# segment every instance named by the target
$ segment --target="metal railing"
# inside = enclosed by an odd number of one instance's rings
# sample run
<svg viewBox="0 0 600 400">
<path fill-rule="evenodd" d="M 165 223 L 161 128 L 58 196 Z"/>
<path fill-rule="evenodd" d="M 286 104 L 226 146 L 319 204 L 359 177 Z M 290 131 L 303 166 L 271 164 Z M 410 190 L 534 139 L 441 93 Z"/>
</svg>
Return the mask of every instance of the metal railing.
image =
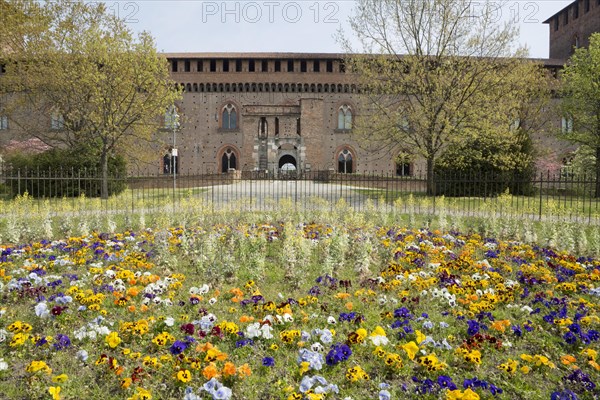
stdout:
<svg viewBox="0 0 600 400">
<path fill-rule="evenodd" d="M 99 171 L 81 170 L 30 171 L 20 170 L 2 170 L 0 174 L 0 194 L 5 205 L 19 195 L 28 194 L 30 200 L 39 204 L 70 203 L 73 210 L 87 211 L 86 199 L 96 199 L 93 206 L 116 213 L 127 213 L 171 204 L 175 212 L 184 199 L 197 199 L 214 211 L 229 208 L 252 211 L 268 211 L 281 205 L 299 210 L 320 207 L 333 209 L 340 200 L 356 210 L 370 209 L 393 210 L 406 213 L 433 214 L 485 217 L 503 216 L 536 220 L 551 219 L 563 219 L 591 224 L 600 222 L 600 201 L 595 177 L 542 173 L 529 178 L 473 172 L 466 174 L 435 175 L 429 191 L 426 178 L 423 174 L 411 176 L 397 176 L 389 174 L 343 174 L 330 170 L 299 173 L 276 171 L 233 171 L 222 174 L 206 174 L 178 173 L 175 182 L 172 174 L 108 176 L 109 199 L 100 199 L 102 177 Z"/>
</svg>

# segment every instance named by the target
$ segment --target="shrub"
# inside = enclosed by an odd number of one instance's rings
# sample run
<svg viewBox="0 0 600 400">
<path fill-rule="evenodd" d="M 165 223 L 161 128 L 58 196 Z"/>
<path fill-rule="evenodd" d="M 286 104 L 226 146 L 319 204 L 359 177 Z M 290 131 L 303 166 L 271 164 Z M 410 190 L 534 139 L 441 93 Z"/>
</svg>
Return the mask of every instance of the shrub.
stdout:
<svg viewBox="0 0 600 400">
<path fill-rule="evenodd" d="M 26 192 L 35 197 L 77 197 L 83 195 L 90 197 L 99 197 L 101 192 L 102 176 L 97 157 L 85 149 L 77 148 L 73 149 L 54 149 L 34 155 L 22 154 L 16 154 L 6 159 L 10 169 L 6 182 L 12 196 L 21 195 Z M 126 162 L 122 156 L 109 157 L 108 166 L 108 195 L 118 194 L 126 188 Z"/>
</svg>

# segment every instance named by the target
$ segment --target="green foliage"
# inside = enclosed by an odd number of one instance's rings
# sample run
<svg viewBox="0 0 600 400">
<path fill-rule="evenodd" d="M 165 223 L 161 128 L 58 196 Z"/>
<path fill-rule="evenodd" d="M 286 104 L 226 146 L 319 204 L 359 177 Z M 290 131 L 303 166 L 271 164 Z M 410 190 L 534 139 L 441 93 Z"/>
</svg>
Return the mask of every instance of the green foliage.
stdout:
<svg viewBox="0 0 600 400">
<path fill-rule="evenodd" d="M 53 149 L 36 155 L 15 154 L 7 159 L 7 163 L 12 167 L 11 178 L 7 180 L 7 184 L 13 196 L 27 194 L 34 197 L 78 197 L 83 195 L 87 197 L 97 197 L 101 195 L 101 183 L 100 166 L 94 154 L 81 149 Z M 115 195 L 121 193 L 126 187 L 126 162 L 122 156 L 109 157 L 108 164 L 108 172 L 109 176 L 108 185 L 109 195 Z"/>
<path fill-rule="evenodd" d="M 434 167 L 440 154 L 449 146 L 463 144 L 468 140 L 484 135 L 499 137 L 505 136 L 515 121 L 527 118 L 529 126 L 535 126 L 548 94 L 548 85 L 541 65 L 523 58 L 525 49 L 513 50 L 518 34 L 511 25 L 492 22 L 496 11 L 491 3 L 485 2 L 476 10 L 481 14 L 472 15 L 473 9 L 469 1 L 461 0 L 388 0 L 360 0 L 351 21 L 352 29 L 362 42 L 367 57 L 352 56 L 350 60 L 351 69 L 358 75 L 365 98 L 360 115 L 354 126 L 354 133 L 368 146 L 380 149 L 384 147 L 393 153 L 408 153 L 424 158 L 427 163 L 428 194 L 432 192 Z M 357 53 L 347 45 L 349 52 Z"/>
<path fill-rule="evenodd" d="M 527 136 L 520 141 L 516 133 L 513 137 L 482 136 L 468 139 L 464 142 L 450 147 L 443 153 L 435 167 L 436 187 L 436 194 L 448 196 L 496 196 L 508 189 L 511 194 L 524 195 L 529 195 L 533 193 L 534 189 L 531 181 L 535 173 L 534 168 L 531 142 Z"/>
<path fill-rule="evenodd" d="M 600 152 L 600 33 L 595 33 L 590 38 L 589 48 L 578 48 L 564 69 L 562 77 L 563 84 L 561 94 L 563 98 L 562 105 L 564 115 L 572 116 L 573 122 L 573 127 L 558 133 L 559 137 L 584 146 L 591 149 L 596 158 L 594 172 L 596 179 L 596 197 L 600 197 L 600 162 L 599 158 Z"/>
<path fill-rule="evenodd" d="M 152 145 L 164 111 L 180 98 L 180 91 L 169 75 L 167 59 L 158 54 L 152 37 L 146 31 L 135 36 L 124 22 L 109 11 L 103 3 L 61 0 L 39 4 L 31 0 L 11 0 L 2 6 L 5 12 L 0 20 L 0 59 L 6 59 L 6 72 L 0 82 L 0 93 L 5 95 L 1 111 L 10 117 L 13 124 L 28 135 L 40 138 L 47 143 L 71 146 L 89 145 L 94 147 L 99 168 L 104 173 L 101 190 L 104 198 L 108 196 L 108 159 L 119 154 L 135 160 L 144 160 L 153 155 Z M 53 128 L 49 130 L 51 115 L 54 122 Z"/>
</svg>

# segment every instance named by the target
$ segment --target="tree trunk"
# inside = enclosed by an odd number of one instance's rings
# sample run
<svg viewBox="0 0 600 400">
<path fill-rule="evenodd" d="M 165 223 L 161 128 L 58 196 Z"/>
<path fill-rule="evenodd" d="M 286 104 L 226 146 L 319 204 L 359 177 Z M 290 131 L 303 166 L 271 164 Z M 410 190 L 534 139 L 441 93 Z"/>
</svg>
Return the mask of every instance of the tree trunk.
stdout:
<svg viewBox="0 0 600 400">
<path fill-rule="evenodd" d="M 595 173 L 596 181 L 595 184 L 595 198 L 600 198 L 600 146 L 596 148 L 596 152 Z"/>
<path fill-rule="evenodd" d="M 100 160 L 101 162 L 102 175 L 101 190 L 101 198 L 104 199 L 108 199 L 108 156 L 106 152 L 102 152 Z"/>
<path fill-rule="evenodd" d="M 434 161 L 433 157 L 428 157 L 427 160 L 427 174 L 426 178 L 427 184 L 427 195 L 434 195 L 435 191 L 434 172 Z"/>
</svg>

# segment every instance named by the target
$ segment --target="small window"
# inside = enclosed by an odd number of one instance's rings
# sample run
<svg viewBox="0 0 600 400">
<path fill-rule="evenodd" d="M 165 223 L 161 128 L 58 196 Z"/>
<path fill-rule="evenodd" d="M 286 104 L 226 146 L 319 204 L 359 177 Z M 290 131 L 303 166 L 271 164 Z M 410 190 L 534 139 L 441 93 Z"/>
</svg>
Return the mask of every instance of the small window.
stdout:
<svg viewBox="0 0 600 400">
<path fill-rule="evenodd" d="M 327 71 L 328 72 L 330 73 L 333 72 L 333 62 L 330 60 L 327 61 L 327 67 L 326 65 Z"/>
<path fill-rule="evenodd" d="M 280 60 L 276 60 L 274 64 L 274 72 L 281 72 L 281 62 Z"/>
<path fill-rule="evenodd" d="M 223 72 L 229 72 L 229 60 L 223 60 Z"/>
<path fill-rule="evenodd" d="M 352 110 L 349 105 L 344 105 L 339 108 L 338 113 L 338 124 L 337 128 L 341 130 L 348 130 L 352 129 Z"/>
<path fill-rule="evenodd" d="M 579 0 L 577 0 L 573 5 L 573 19 L 577 19 L 579 16 Z"/>
<path fill-rule="evenodd" d="M 221 127 L 225 130 L 233 130 L 237 129 L 237 114 L 236 109 L 234 105 L 230 103 L 225 106 L 222 111 L 222 122 Z"/>
<path fill-rule="evenodd" d="M 221 171 L 222 173 L 226 173 L 237 168 L 237 160 L 235 154 L 231 148 L 227 148 L 223 155 L 221 159 Z"/>
<path fill-rule="evenodd" d="M 172 60 L 171 64 L 172 68 L 172 72 L 178 72 L 178 60 Z"/>
<path fill-rule="evenodd" d="M 215 59 L 211 59 L 210 62 L 210 72 L 216 72 L 216 61 Z"/>
<path fill-rule="evenodd" d="M 573 118 L 570 116 L 564 116 L 562 117 L 561 126 L 561 130 L 563 134 L 569 134 L 573 132 Z"/>
<path fill-rule="evenodd" d="M 237 59 L 236 62 L 236 72 L 242 72 L 242 61 L 241 59 Z"/>
<path fill-rule="evenodd" d="M 203 62 L 202 60 L 198 60 L 197 63 L 197 71 L 199 72 L 203 72 Z"/>
<path fill-rule="evenodd" d="M 264 72 L 268 72 L 268 62 L 267 60 L 263 60 L 261 64 L 262 64 L 261 67 L 261 71 Z"/>
<path fill-rule="evenodd" d="M 258 135 L 259 133 L 259 138 L 264 139 L 268 137 L 268 125 L 266 117 L 261 117 L 259 121 L 259 130 Z"/>
<path fill-rule="evenodd" d="M 255 72 L 255 61 L 253 60 L 249 60 L 249 72 Z"/>
<path fill-rule="evenodd" d="M 185 60 L 184 65 L 184 71 L 186 72 L 190 72 L 191 70 L 191 64 L 189 60 Z"/>
<path fill-rule="evenodd" d="M 296 134 L 300 136 L 301 136 L 301 118 L 297 118 L 296 121 Z"/>
<path fill-rule="evenodd" d="M 563 23 L 564 25 L 568 25 L 569 21 L 569 9 L 566 9 L 564 12 L 564 19 Z"/>
<path fill-rule="evenodd" d="M 2 115 L 1 117 L 0 115 L 0 130 L 7 130 L 9 127 L 8 122 L 8 118 L 6 115 Z"/>
<path fill-rule="evenodd" d="M 287 71 L 290 72 L 294 72 L 294 61 L 292 60 L 288 60 L 287 65 Z"/>
<path fill-rule="evenodd" d="M 590 0 L 584 0 L 584 13 L 588 13 L 590 10 Z"/>
<path fill-rule="evenodd" d="M 307 72 L 307 63 L 304 59 L 302 62 L 301 60 L 301 67 L 300 71 L 303 72 Z"/>
<path fill-rule="evenodd" d="M 277 117 L 275 117 L 275 135 L 279 135 L 279 118 Z"/>
<path fill-rule="evenodd" d="M 339 153 L 338 158 L 338 172 L 341 173 L 352 173 L 353 171 L 353 158 L 351 153 L 348 149 L 344 149 Z"/>
<path fill-rule="evenodd" d="M 319 60 L 315 60 L 313 63 L 313 71 L 316 72 L 320 72 L 320 62 Z"/>
<path fill-rule="evenodd" d="M 559 27 L 559 18 L 557 15 L 554 20 L 554 31 L 558 31 Z"/>
<path fill-rule="evenodd" d="M 396 176 L 411 176 L 411 167 L 410 163 L 402 162 L 400 163 L 396 163 Z"/>
<path fill-rule="evenodd" d="M 63 115 L 57 112 L 54 112 L 51 117 L 51 129 L 54 130 L 59 130 L 64 129 L 64 119 Z"/>
<path fill-rule="evenodd" d="M 340 61 L 339 66 L 339 72 L 341 73 L 345 73 L 346 71 L 346 67 L 344 61 Z"/>
</svg>

